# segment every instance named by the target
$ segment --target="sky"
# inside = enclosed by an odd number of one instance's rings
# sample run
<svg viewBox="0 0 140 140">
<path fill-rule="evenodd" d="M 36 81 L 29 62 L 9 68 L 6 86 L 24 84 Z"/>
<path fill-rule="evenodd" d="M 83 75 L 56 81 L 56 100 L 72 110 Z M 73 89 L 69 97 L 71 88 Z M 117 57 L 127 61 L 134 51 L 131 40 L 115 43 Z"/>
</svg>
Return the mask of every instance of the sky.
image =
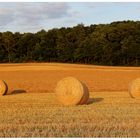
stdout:
<svg viewBox="0 0 140 140">
<path fill-rule="evenodd" d="M 42 3 L 34 2 L 27 3 L 25 2 L 21 3 L 23 2 L 18 3 L 18 2 L 13 3 L 15 2 L 8 3 L 0 2 L 0 32 L 8 31 L 17 32 L 35 32 L 39 31 L 43 29 L 48 30 L 53 28 L 70 27 L 76 26 L 78 24 L 83 23 L 85 26 L 93 24 L 99 24 L 110 23 L 116 21 L 129 20 L 133 20 L 135 21 L 140 20 L 140 2 L 134 2 L 136 3 L 130 2 L 83 2 L 51 2 L 53 3 L 47 2 Z"/>
</svg>

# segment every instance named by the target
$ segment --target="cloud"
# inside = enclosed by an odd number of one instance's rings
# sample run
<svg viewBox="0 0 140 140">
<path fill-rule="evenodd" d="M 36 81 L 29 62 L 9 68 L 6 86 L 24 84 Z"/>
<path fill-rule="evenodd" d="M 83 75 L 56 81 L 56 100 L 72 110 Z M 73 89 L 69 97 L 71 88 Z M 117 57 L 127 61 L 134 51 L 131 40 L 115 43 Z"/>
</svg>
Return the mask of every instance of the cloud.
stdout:
<svg viewBox="0 0 140 140">
<path fill-rule="evenodd" d="M 95 8 L 104 7 L 113 3 L 109 2 L 89 2 L 84 4 L 86 5 L 86 6 L 92 9 Z"/>
<path fill-rule="evenodd" d="M 56 18 L 60 18 L 67 15 L 68 14 L 68 10 L 69 8 L 67 4 L 65 3 L 18 3 L 20 4 L 16 4 L 17 8 L 18 11 L 16 11 L 18 15 L 24 17 L 22 16 L 26 16 L 27 18 L 31 18 L 31 17 L 39 19 L 37 18 L 49 18 L 47 19 Z"/>
<path fill-rule="evenodd" d="M 0 6 L 0 26 L 5 26 L 5 29 L 7 25 L 11 25 L 11 24 L 19 26 L 28 26 L 28 28 L 40 25 L 41 27 L 42 22 L 49 20 L 60 19 L 65 17 L 70 16 L 69 11 L 70 8 L 67 3 L 64 3 L 61 2 L 57 3 L 5 3 L 1 5 Z"/>
<path fill-rule="evenodd" d="M 14 18 L 13 14 L 11 10 L 7 8 L 0 8 L 0 26 L 2 26 L 2 27 L 8 24 L 13 20 L 14 20 Z"/>
<path fill-rule="evenodd" d="M 137 9 L 139 9 L 139 3 L 126 3 L 104 2 L 72 2 L 74 3 L 68 2 L 43 2 L 27 2 L 17 3 L 19 2 L 13 3 L 15 2 L 9 3 L 0 3 L 0 32 L 9 30 L 15 32 L 15 31 L 26 32 L 35 32 L 42 29 L 46 29 L 47 30 L 52 28 L 63 27 L 73 26 L 79 23 L 83 23 L 87 25 L 94 24 L 111 22 L 115 20 L 133 19 L 136 20 L 140 18 Z"/>
</svg>

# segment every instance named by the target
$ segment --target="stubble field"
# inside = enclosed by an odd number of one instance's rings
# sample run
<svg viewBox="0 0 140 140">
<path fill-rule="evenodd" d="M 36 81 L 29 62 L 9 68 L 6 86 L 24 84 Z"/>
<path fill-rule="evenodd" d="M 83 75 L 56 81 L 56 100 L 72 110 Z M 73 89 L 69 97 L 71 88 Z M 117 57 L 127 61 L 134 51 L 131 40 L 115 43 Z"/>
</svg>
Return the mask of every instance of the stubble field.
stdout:
<svg viewBox="0 0 140 140">
<path fill-rule="evenodd" d="M 134 79 L 140 76 L 140 68 L 122 67 L 110 67 L 96 66 L 84 65 L 68 64 L 46 63 L 33 63 L 29 64 L 0 64 L 0 79 L 4 79 L 7 83 L 9 87 L 9 95 L 1 96 L 0 99 L 0 137 L 140 137 L 140 100 L 131 98 L 127 91 L 129 82 Z M 88 105 L 71 106 L 63 106 L 56 100 L 54 92 L 57 82 L 67 76 L 73 76 L 85 82 L 89 89 L 90 93 L 90 97 Z"/>
</svg>

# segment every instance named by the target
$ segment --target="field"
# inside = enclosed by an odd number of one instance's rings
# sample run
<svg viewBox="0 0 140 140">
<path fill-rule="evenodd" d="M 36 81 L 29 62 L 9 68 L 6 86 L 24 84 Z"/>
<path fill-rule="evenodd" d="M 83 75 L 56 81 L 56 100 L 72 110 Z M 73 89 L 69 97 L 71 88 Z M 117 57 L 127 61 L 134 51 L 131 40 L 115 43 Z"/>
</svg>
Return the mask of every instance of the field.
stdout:
<svg viewBox="0 0 140 140">
<path fill-rule="evenodd" d="M 112 67 L 68 64 L 46 63 L 33 63 L 29 64 L 0 64 L 0 79 L 4 79 L 9 86 L 9 90 L 8 95 L 0 97 L 0 137 L 140 137 L 140 100 L 131 98 L 127 91 L 129 82 L 134 79 L 140 76 L 140 68 L 124 67 Z M 88 104 L 89 105 L 69 106 L 67 107 L 60 104 L 55 98 L 54 90 L 58 81 L 67 76 L 74 76 L 81 80 L 85 82 L 89 88 L 90 94 L 90 98 Z"/>
</svg>

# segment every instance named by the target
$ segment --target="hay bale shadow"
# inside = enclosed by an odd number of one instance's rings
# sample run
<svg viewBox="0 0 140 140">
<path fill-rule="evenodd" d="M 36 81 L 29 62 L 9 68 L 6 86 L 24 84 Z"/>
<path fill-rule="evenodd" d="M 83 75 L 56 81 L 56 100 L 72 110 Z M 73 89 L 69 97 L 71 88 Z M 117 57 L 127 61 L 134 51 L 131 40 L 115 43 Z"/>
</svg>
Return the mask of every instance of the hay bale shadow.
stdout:
<svg viewBox="0 0 140 140">
<path fill-rule="evenodd" d="M 27 93 L 26 90 L 20 89 L 15 89 L 17 90 L 13 90 L 10 94 L 11 95 L 16 94 L 20 94 Z"/>
<path fill-rule="evenodd" d="M 88 103 L 86 104 L 90 104 L 103 101 L 105 99 L 103 98 L 89 98 Z"/>
</svg>

